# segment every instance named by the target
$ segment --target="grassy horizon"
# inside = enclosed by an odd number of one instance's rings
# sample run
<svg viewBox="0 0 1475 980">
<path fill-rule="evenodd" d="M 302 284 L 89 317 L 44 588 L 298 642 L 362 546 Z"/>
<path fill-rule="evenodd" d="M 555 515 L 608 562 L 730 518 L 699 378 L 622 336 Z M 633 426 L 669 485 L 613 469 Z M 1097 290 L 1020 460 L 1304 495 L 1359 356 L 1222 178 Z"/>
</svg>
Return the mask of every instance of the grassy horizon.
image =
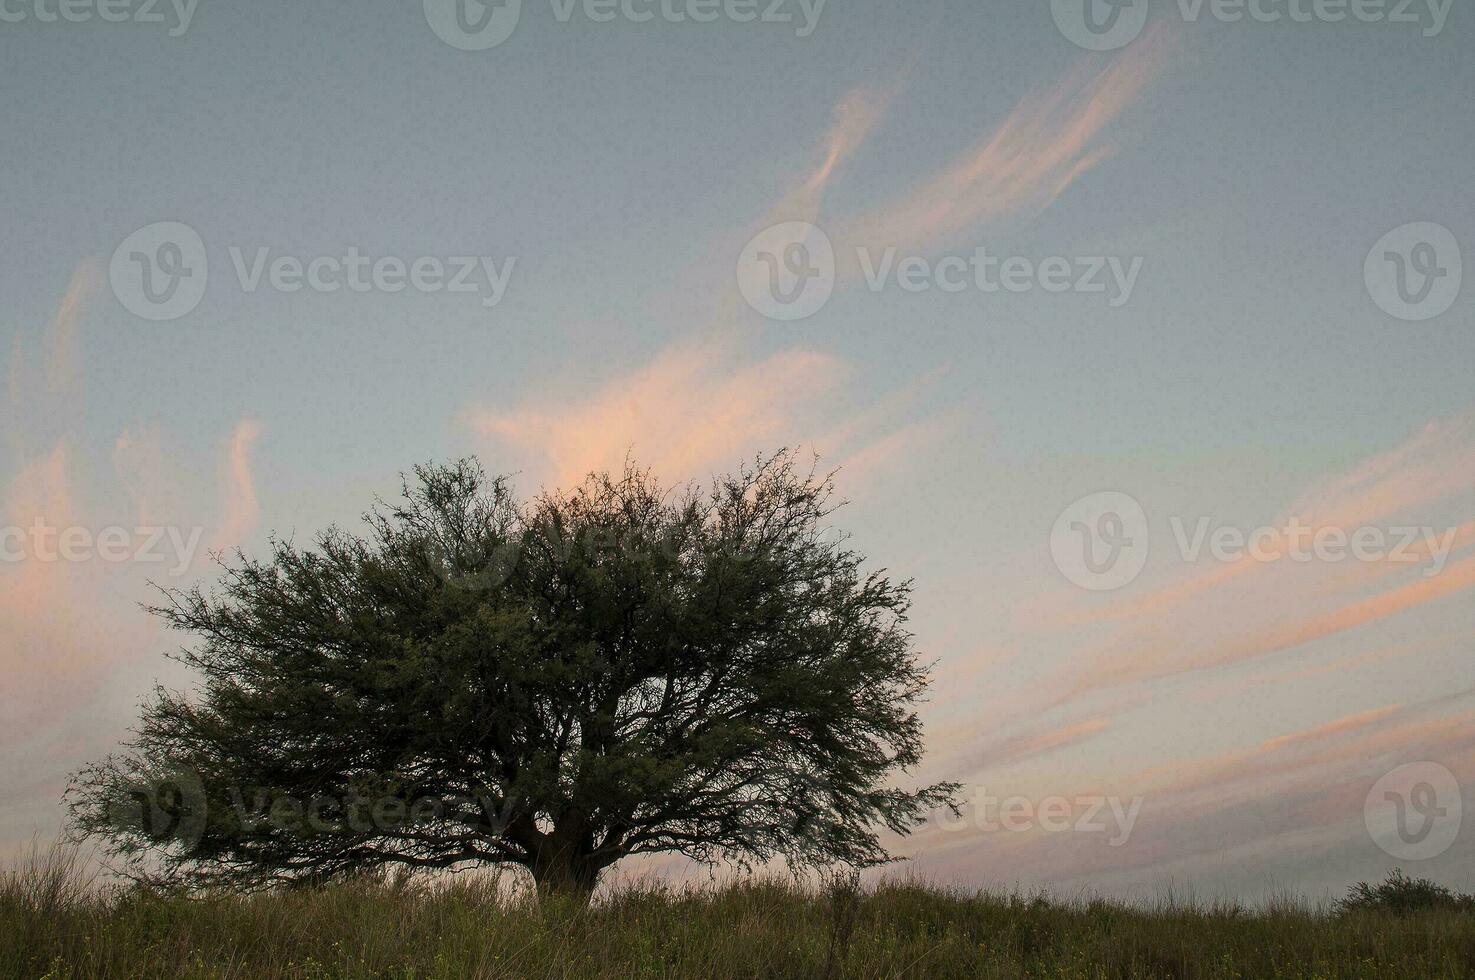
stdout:
<svg viewBox="0 0 1475 980">
<path fill-rule="evenodd" d="M 59 978 L 169 977 L 436 978 L 792 977 L 1323 978 L 1450 978 L 1475 976 L 1475 915 L 1469 898 L 1454 896 L 1434 910 L 1408 878 L 1395 891 L 1418 899 L 1409 909 L 1368 885 L 1357 908 L 1277 902 L 1255 910 L 1231 903 L 1193 904 L 1166 898 L 1153 907 L 1131 907 L 1098 899 L 1058 900 L 1039 895 L 969 893 L 901 879 L 863 888 L 842 878 L 822 888 L 778 878 L 679 888 L 653 883 L 620 886 L 604 893 L 588 908 L 554 902 L 542 906 L 495 875 L 459 876 L 432 884 L 405 878 L 372 878 L 314 889 L 180 897 L 102 883 L 82 870 L 76 852 L 55 848 L 0 872 L 0 976 Z"/>
</svg>

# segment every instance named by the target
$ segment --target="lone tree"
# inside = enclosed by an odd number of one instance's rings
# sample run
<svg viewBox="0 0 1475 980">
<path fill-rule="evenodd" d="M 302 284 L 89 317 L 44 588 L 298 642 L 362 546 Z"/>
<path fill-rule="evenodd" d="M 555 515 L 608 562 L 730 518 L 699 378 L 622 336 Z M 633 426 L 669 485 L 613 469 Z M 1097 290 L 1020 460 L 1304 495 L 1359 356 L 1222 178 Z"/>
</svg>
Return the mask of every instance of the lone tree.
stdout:
<svg viewBox="0 0 1475 980">
<path fill-rule="evenodd" d="M 156 689 L 126 750 L 79 771 L 68 794 L 78 835 L 98 838 L 133 874 L 178 886 L 312 884 L 392 866 L 431 870 L 497 862 L 527 867 L 540 890 L 588 897 L 604 869 L 630 854 L 678 851 L 700 861 L 876 864 L 890 859 L 876 831 L 910 832 L 934 808 L 953 805 L 954 783 L 902 790 L 887 780 L 920 760 L 921 728 L 913 707 L 928 683 L 904 627 L 911 585 L 861 570 L 861 557 L 828 532 L 833 486 L 781 451 L 701 489 L 663 490 L 647 471 L 592 475 L 577 489 L 518 502 L 504 478 L 488 479 L 475 461 L 416 468 L 398 505 L 376 504 L 365 537 L 330 528 L 308 550 L 274 539 L 267 562 L 235 555 L 215 590 L 167 590 L 155 614 L 197 640 L 176 657 L 203 677 L 193 695 Z"/>
</svg>

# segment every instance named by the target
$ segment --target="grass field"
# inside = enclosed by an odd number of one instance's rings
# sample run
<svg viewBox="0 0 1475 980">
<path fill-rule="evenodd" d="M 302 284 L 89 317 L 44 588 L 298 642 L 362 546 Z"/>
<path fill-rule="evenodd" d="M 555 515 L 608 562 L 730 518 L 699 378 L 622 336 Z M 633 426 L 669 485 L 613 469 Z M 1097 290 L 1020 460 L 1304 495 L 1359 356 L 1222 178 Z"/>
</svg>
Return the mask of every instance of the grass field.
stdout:
<svg viewBox="0 0 1475 980">
<path fill-rule="evenodd" d="M 1374 910 L 1162 906 L 1135 910 L 1102 902 L 1057 903 L 1038 898 L 950 893 L 912 883 L 858 890 L 845 883 L 821 891 L 773 881 L 694 891 L 631 889 L 599 898 L 589 909 L 511 899 L 489 879 L 462 876 L 432 889 L 405 882 L 366 881 L 309 891 L 189 899 L 102 888 L 78 873 L 75 858 L 58 851 L 0 875 L 0 977 L 166 977 L 599 978 L 1028 977 L 1450 978 L 1475 976 L 1475 912 L 1457 900 L 1439 909 L 1399 910 L 1372 888 L 1362 897 Z"/>
</svg>

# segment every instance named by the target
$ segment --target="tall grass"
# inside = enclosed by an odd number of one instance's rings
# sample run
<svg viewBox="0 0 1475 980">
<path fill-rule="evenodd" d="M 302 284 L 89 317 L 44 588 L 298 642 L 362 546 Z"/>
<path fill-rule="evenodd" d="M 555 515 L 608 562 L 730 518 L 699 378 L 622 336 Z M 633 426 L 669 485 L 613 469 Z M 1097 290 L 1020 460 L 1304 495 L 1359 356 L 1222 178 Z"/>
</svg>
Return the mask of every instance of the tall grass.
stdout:
<svg viewBox="0 0 1475 980">
<path fill-rule="evenodd" d="M 821 890 L 773 879 L 685 890 L 652 885 L 621 887 L 586 909 L 553 903 L 540 908 L 528 895 L 493 877 L 462 876 L 431 886 L 404 879 L 373 879 L 312 890 L 251 895 L 167 896 L 90 881 L 71 852 L 53 849 L 0 874 L 0 976 L 10 977 L 607 978 L 1024 977 L 1085 978 L 1309 977 L 1450 978 L 1475 976 L 1475 914 L 1463 909 L 1410 912 L 1305 910 L 1283 902 L 1255 912 L 1234 905 L 1192 906 L 1176 902 L 1139 910 L 1095 900 L 1064 903 L 1017 895 L 964 894 L 901 881 L 862 890 L 853 879 L 837 879 Z"/>
</svg>

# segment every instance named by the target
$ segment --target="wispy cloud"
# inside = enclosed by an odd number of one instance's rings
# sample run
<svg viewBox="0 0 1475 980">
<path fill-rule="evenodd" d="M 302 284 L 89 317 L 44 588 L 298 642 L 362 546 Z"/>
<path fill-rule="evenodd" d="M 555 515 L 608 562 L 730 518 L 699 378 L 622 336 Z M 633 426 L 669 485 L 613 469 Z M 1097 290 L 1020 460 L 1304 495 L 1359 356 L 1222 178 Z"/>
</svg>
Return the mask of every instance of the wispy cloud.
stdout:
<svg viewBox="0 0 1475 980">
<path fill-rule="evenodd" d="M 76 269 L 49 330 L 46 354 L 46 387 L 49 394 L 56 395 L 72 394 L 76 389 L 78 374 L 78 324 L 83 304 L 95 289 L 96 272 L 92 261 L 83 261 Z"/>
<path fill-rule="evenodd" d="M 1258 744 L 1202 758 L 1184 758 L 1135 772 L 1092 774 L 1088 783 L 1057 779 L 1048 791 L 1070 800 L 1098 794 L 1143 801 L 1129 841 L 1110 847 L 1106 835 L 1075 833 L 1004 833 L 966 826 L 929 830 L 918 836 L 917 848 L 924 869 L 985 876 L 994 881 L 1100 879 L 1109 874 L 1159 875 L 1197 860 L 1223 862 L 1238 854 L 1288 852 L 1305 856 L 1310 849 L 1360 841 L 1370 851 L 1362 824 L 1363 802 L 1374 780 L 1390 767 L 1404 761 L 1435 759 L 1450 768 L 1462 783 L 1475 776 L 1475 714 L 1466 703 L 1470 690 L 1418 704 L 1380 706 L 1263 740 Z"/>
<path fill-rule="evenodd" d="M 530 463 L 540 478 L 561 483 L 578 480 L 589 470 L 616 467 L 630 451 L 659 471 L 683 478 L 777 444 L 820 441 L 822 451 L 838 443 L 857 471 L 872 470 L 919 441 L 941 438 L 949 424 L 935 417 L 899 426 L 888 417 L 888 431 L 860 430 L 877 416 L 873 411 L 826 422 L 819 407 L 839 389 L 847 372 L 835 357 L 811 350 L 795 349 L 746 360 L 738 343 L 726 339 L 687 340 L 668 346 L 647 365 L 584 392 L 551 393 L 514 407 L 479 405 L 466 412 L 472 430 Z M 840 240 L 926 247 L 975 222 L 1047 204 L 1076 178 L 1110 153 L 1115 144 L 1102 133 L 1136 99 L 1161 65 L 1163 44 L 1145 40 L 1101 72 L 1078 70 L 1056 85 L 1026 99 L 968 153 L 933 178 L 868 212 L 834 218 Z M 884 83 L 855 88 L 837 104 L 813 166 L 752 225 L 758 229 L 779 221 L 816 220 L 822 200 L 845 163 L 871 138 L 902 91 L 903 73 Z M 714 299 L 719 312 L 735 301 L 730 288 Z"/>
<path fill-rule="evenodd" d="M 255 520 L 257 508 L 247 451 L 260 428 L 248 421 L 237 426 L 223 461 L 231 486 L 219 502 L 215 485 L 182 486 L 157 424 L 128 424 L 112 443 L 110 458 L 97 459 L 76 421 L 87 391 L 80 365 L 85 348 L 84 317 L 98 282 L 92 263 L 84 262 L 75 271 L 55 314 L 36 337 L 17 332 L 7 376 L 6 402 L 13 409 L 1 420 L 9 474 L 0 487 L 0 545 L 6 552 L 0 564 L 0 663 L 8 682 L 0 692 L 0 724 L 11 750 L 0 769 L 5 785 L 27 787 L 27 794 L 0 805 L 0 835 L 19 834 L 54 822 L 53 807 L 66 772 L 82 758 L 107 748 L 94 726 L 104 715 L 98 711 L 119 671 L 148 657 L 152 674 L 159 630 L 137 607 L 148 594 L 148 579 L 189 574 L 197 528 L 213 508 L 223 515 L 222 540 L 236 541 Z M 99 552 L 104 530 L 123 539 L 124 558 L 110 561 Z M 66 541 L 93 542 L 68 555 Z"/>
<path fill-rule="evenodd" d="M 850 245 L 877 248 L 892 245 L 915 252 L 944 247 L 980 224 L 1048 206 L 1076 180 L 1119 150 L 1121 139 L 1107 132 L 1125 111 L 1139 103 L 1145 90 L 1167 65 L 1169 46 L 1165 35 L 1157 31 L 1143 37 L 1099 72 L 1083 63 L 1055 84 L 1026 97 L 996 127 L 950 165 L 894 199 L 840 224 L 836 237 Z"/>
<path fill-rule="evenodd" d="M 1329 475 L 1305 493 L 1282 515 L 1276 516 L 1268 526 L 1284 530 L 1293 518 L 1308 534 L 1324 528 L 1351 529 L 1407 515 L 1428 504 L 1438 503 L 1475 487 L 1475 411 L 1445 419 L 1432 421 L 1394 449 L 1378 454 L 1341 473 Z M 1069 622 L 1137 619 L 1163 612 L 1199 596 L 1216 591 L 1246 575 L 1269 572 L 1288 563 L 1292 542 L 1285 531 L 1260 543 L 1262 557 L 1248 556 L 1207 569 L 1191 568 L 1177 580 L 1142 595 L 1090 608 Z M 1468 542 L 1469 529 L 1456 530 L 1456 545 Z M 1412 554 L 1417 555 L 1428 543 L 1416 540 Z"/>
<path fill-rule="evenodd" d="M 261 434 L 262 426 L 255 420 L 247 418 L 237 423 L 230 438 L 225 456 L 226 476 L 224 499 L 224 510 L 211 544 L 212 549 L 225 550 L 239 546 L 259 520 L 259 506 L 251 470 L 251 452 L 254 444 Z"/>
<path fill-rule="evenodd" d="M 961 780 L 976 776 L 996 766 L 1015 765 L 1082 743 L 1109 730 L 1112 723 L 1108 717 L 1096 717 L 1052 727 L 1022 732 L 997 741 L 980 750 L 964 750 L 955 752 L 950 760 L 945 754 L 939 768 L 948 779 Z M 945 748 L 934 742 L 934 751 Z"/>
<path fill-rule="evenodd" d="M 845 369 L 833 356 L 805 350 L 786 351 L 748 365 L 733 364 L 722 346 L 693 344 L 666 349 L 648 366 L 605 382 L 587 392 L 560 392 L 510 410 L 475 409 L 468 416 L 475 432 L 491 437 L 531 466 L 538 478 L 561 485 L 577 482 L 591 470 L 618 469 L 628 452 L 669 479 L 682 480 L 706 475 L 711 468 L 725 468 L 752 451 L 794 438 L 796 423 L 837 387 Z"/>
<path fill-rule="evenodd" d="M 1430 423 L 1401 445 L 1320 481 L 1281 516 L 1267 522 L 1268 527 L 1285 529 L 1294 516 L 1303 538 L 1322 528 L 1338 529 L 1349 538 L 1357 528 L 1407 523 L 1408 527 L 1427 526 L 1434 542 L 1422 530 L 1393 561 L 1392 554 L 1364 562 L 1296 561 L 1291 558 L 1291 537 L 1285 530 L 1260 543 L 1263 553 L 1213 565 L 1187 564 L 1144 594 L 1093 604 L 1078 595 L 1062 594 L 1063 607 L 1030 618 L 1041 629 L 1067 632 L 1080 626 L 1116 625 L 1115 631 L 1091 644 L 1049 683 L 1067 701 L 1117 685 L 1142 682 L 1246 661 L 1297 647 L 1432 603 L 1475 587 L 1475 556 L 1461 557 L 1472 541 L 1470 487 L 1475 486 L 1475 414 Z M 1431 562 L 1435 548 L 1450 548 L 1438 567 Z"/>
</svg>

